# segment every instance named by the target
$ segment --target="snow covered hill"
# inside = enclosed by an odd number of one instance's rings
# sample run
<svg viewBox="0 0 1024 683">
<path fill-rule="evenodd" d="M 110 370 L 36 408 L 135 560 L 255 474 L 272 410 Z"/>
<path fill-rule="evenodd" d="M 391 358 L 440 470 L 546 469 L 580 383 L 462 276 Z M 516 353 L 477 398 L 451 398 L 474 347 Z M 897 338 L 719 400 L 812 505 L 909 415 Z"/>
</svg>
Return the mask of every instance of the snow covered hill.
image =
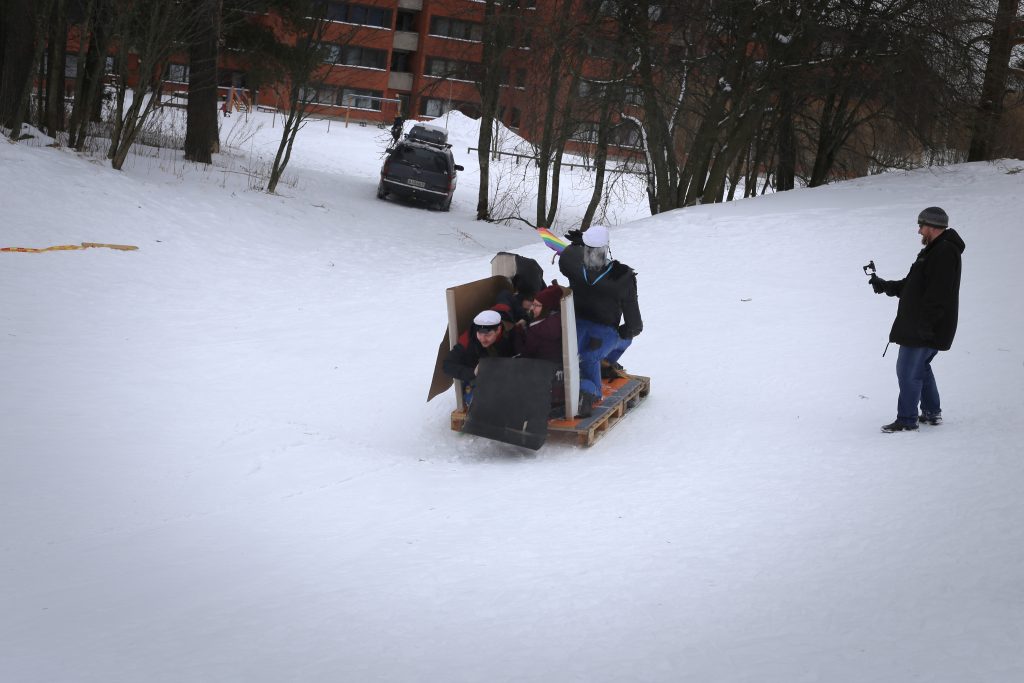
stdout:
<svg viewBox="0 0 1024 683">
<path fill-rule="evenodd" d="M 531 229 L 474 222 L 477 177 L 471 121 L 451 120 L 457 160 L 465 167 L 450 215 L 374 198 L 386 130 L 314 123 L 302 133 L 280 197 L 249 190 L 254 165 L 271 152 L 276 132 L 270 115 L 259 115 L 249 138 L 207 170 L 184 164 L 171 153 L 137 154 L 123 173 L 58 148 L 0 142 L 0 247 L 36 247 L 93 242 L 135 245 L 139 251 L 90 250 L 0 254 L 0 614 L 0 680 L 24 683 L 371 681 L 1015 682 L 1024 680 L 1024 468 L 1019 441 L 1024 428 L 1024 318 L 1014 295 L 1024 287 L 1024 161 L 1007 161 L 892 173 L 826 187 L 673 212 L 612 227 L 612 254 L 637 269 L 645 330 L 622 361 L 654 382 L 649 400 L 590 450 L 551 442 L 537 454 L 449 431 L 450 394 L 425 402 L 436 349 L 445 328 L 444 288 L 487 275 L 493 252 L 507 249 L 538 259 L 551 279 L 558 269 Z M 917 212 L 938 203 L 966 241 L 959 332 L 952 348 L 934 362 L 946 423 L 911 434 L 882 435 L 878 428 L 896 416 L 895 348 L 881 358 L 897 302 L 872 293 L 860 268 L 872 258 L 882 278 L 902 278 L 918 251 Z M 565 225 L 583 212 L 589 190 L 582 175 L 566 188 Z M 622 220 L 642 217 L 644 198 L 624 190 L 610 212 Z"/>
</svg>

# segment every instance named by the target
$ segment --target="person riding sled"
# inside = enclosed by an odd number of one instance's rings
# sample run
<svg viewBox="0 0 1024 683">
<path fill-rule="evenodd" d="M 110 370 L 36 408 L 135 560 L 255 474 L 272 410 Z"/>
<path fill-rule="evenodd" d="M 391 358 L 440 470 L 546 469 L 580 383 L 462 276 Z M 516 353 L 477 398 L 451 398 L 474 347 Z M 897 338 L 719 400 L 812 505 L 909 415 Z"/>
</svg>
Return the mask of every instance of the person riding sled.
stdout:
<svg viewBox="0 0 1024 683">
<path fill-rule="evenodd" d="M 488 308 L 475 316 L 469 329 L 463 332 L 459 337 L 458 343 L 452 347 L 443 363 L 443 372 L 449 376 L 462 382 L 463 395 L 467 406 L 472 402 L 472 391 L 478 372 L 480 360 L 486 357 L 510 357 L 513 353 L 513 344 L 511 335 L 506 335 L 500 311 Z"/>
<path fill-rule="evenodd" d="M 579 416 L 586 417 L 592 414 L 593 405 L 601 399 L 601 371 L 602 361 L 621 371 L 620 358 L 643 328 L 638 302 L 636 274 L 630 267 L 610 257 L 608 228 L 601 225 L 593 225 L 585 231 L 573 230 L 565 234 L 571 243 L 560 253 L 559 270 L 568 278 L 575 304 L 576 325 L 581 374 Z"/>
</svg>

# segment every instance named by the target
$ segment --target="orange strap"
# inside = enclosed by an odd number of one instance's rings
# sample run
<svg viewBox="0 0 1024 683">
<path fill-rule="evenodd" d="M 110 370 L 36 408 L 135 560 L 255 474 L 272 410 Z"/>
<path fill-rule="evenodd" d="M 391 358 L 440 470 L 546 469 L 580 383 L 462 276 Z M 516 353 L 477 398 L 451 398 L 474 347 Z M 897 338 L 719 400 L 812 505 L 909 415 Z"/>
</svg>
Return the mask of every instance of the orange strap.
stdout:
<svg viewBox="0 0 1024 683">
<path fill-rule="evenodd" d="M 8 247 L 0 248 L 0 252 L 10 252 L 39 253 L 51 251 L 72 250 L 79 250 L 98 247 L 127 251 L 138 250 L 138 246 L 110 244 L 88 242 L 84 242 L 79 245 L 61 245 L 42 248 Z"/>
</svg>

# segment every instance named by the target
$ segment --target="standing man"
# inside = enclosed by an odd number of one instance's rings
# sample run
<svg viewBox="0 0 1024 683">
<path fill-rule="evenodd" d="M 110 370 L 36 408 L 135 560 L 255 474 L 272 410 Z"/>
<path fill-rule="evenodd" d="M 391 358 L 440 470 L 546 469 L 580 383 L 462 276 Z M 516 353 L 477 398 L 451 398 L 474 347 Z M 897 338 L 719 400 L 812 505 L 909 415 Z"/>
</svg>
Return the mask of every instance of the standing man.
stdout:
<svg viewBox="0 0 1024 683">
<path fill-rule="evenodd" d="M 391 133 L 393 140 L 393 144 L 396 144 L 399 140 L 403 132 L 405 119 L 401 116 L 395 116 L 391 129 Z"/>
<path fill-rule="evenodd" d="M 643 328 L 637 297 L 636 273 L 628 266 L 610 258 L 608 228 L 600 225 L 593 225 L 585 231 L 572 230 L 566 234 L 571 244 L 562 251 L 559 264 L 561 272 L 568 278 L 575 304 L 576 324 L 581 376 L 580 385 L 580 404 L 577 414 L 581 417 L 591 416 L 593 404 L 601 399 L 601 361 L 606 361 L 614 367 L 621 368 L 616 362 Z"/>
<path fill-rule="evenodd" d="M 961 257 L 966 245 L 955 230 L 948 228 L 948 215 L 940 207 L 927 207 L 917 217 L 923 247 L 904 280 L 886 281 L 874 275 L 869 280 L 874 292 L 899 297 L 898 311 L 889 336 L 889 341 L 900 345 L 896 368 L 899 387 L 897 419 L 881 428 L 887 433 L 917 430 L 920 406 L 920 422 L 936 426 L 942 421 L 940 399 L 931 364 L 937 353 L 950 349 L 957 328 L 959 293 L 961 274 Z"/>
</svg>

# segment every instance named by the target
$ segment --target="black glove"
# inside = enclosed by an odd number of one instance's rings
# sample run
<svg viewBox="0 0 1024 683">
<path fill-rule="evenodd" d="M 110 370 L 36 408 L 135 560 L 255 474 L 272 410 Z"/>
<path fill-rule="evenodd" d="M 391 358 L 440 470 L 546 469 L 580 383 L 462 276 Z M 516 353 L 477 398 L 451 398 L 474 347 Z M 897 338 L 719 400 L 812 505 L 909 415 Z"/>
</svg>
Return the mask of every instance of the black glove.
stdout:
<svg viewBox="0 0 1024 683">
<path fill-rule="evenodd" d="M 583 239 L 582 232 L 578 229 L 573 229 L 565 233 L 565 237 L 569 240 L 570 244 L 581 246 L 583 245 Z"/>
<path fill-rule="evenodd" d="M 629 329 L 626 324 L 623 324 L 618 327 L 618 334 L 621 339 L 632 339 L 634 336 Z"/>
<path fill-rule="evenodd" d="M 877 277 L 877 275 L 872 275 L 868 282 L 872 286 L 873 290 L 876 294 L 884 292 L 887 281 Z"/>
</svg>

